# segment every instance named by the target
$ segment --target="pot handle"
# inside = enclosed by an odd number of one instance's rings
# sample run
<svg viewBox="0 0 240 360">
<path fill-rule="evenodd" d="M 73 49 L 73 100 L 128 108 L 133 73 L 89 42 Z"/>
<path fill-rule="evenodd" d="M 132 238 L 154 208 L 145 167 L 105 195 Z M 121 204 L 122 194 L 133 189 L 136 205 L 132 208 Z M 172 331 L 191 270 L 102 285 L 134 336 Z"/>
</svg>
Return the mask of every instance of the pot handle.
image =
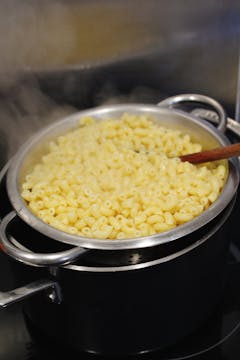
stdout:
<svg viewBox="0 0 240 360">
<path fill-rule="evenodd" d="M 48 296 L 51 301 L 55 303 L 60 304 L 62 300 L 62 297 L 61 290 L 58 283 L 53 281 L 49 280 L 42 279 L 31 283 L 22 287 L 6 292 L 0 292 L 0 310 L 8 306 L 17 302 L 25 299 L 37 293 L 48 290 Z"/>
<path fill-rule="evenodd" d="M 22 246 L 18 241 L 7 234 L 7 230 L 10 224 L 17 216 L 16 212 L 12 211 L 3 218 L 0 225 L 0 235 L 2 243 L 2 250 L 15 259 L 26 264 L 40 267 L 57 266 L 74 262 L 74 261 L 88 250 L 79 247 L 75 247 L 69 250 L 63 251 L 56 253 L 52 253 L 48 254 L 44 253 L 35 253 Z"/>
<path fill-rule="evenodd" d="M 214 111 L 198 108 L 197 108 L 192 111 L 192 113 L 193 115 L 204 119 L 209 121 L 215 124 L 219 122 L 218 114 Z M 233 119 L 228 117 L 227 120 L 227 129 L 229 130 L 239 137 L 240 137 L 240 123 Z"/>
<path fill-rule="evenodd" d="M 215 100 L 210 97 L 204 95 L 196 94 L 181 94 L 176 96 L 170 97 L 158 103 L 157 105 L 161 107 L 173 108 L 173 107 L 187 102 L 190 103 L 194 103 L 206 105 L 210 106 L 217 114 L 218 116 L 218 123 L 217 127 L 221 132 L 225 132 L 227 125 L 227 117 L 225 111 L 221 105 Z"/>
</svg>

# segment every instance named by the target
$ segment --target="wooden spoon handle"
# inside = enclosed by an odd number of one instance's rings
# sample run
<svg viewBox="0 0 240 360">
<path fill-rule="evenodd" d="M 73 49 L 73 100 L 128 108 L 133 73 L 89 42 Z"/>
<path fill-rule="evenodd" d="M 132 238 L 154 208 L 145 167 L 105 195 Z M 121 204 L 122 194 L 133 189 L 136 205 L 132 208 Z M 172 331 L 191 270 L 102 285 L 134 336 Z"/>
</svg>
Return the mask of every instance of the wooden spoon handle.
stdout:
<svg viewBox="0 0 240 360">
<path fill-rule="evenodd" d="M 235 144 L 219 148 L 216 148 L 209 150 L 196 153 L 180 156 L 181 161 L 187 161 L 193 164 L 197 164 L 212 161 L 223 159 L 226 159 L 231 157 L 240 156 L 240 142 Z"/>
</svg>

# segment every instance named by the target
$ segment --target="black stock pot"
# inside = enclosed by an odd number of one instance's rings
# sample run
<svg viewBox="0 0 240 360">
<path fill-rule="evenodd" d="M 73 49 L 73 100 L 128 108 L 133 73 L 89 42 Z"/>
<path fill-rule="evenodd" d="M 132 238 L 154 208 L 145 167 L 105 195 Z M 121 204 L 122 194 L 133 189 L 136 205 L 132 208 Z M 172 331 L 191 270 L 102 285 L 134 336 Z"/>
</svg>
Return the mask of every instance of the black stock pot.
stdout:
<svg viewBox="0 0 240 360">
<path fill-rule="evenodd" d="M 44 223 L 29 210 L 21 197 L 19 189 L 26 173 L 40 158 L 45 153 L 48 141 L 74 127 L 81 116 L 92 116 L 100 120 L 109 116 L 119 117 L 123 112 L 139 114 L 150 114 L 161 124 L 167 127 L 177 128 L 189 133 L 206 148 L 228 145 L 229 141 L 224 134 L 226 128 L 240 136 L 240 125 L 233 120 L 227 119 L 224 110 L 215 100 L 202 95 L 186 94 L 167 99 L 155 106 L 138 104 L 116 105 L 106 106 L 80 112 L 57 122 L 38 133 L 23 146 L 2 172 L 1 181 L 7 189 L 6 197 L 10 211 L 5 211 L 0 227 L 3 250 L 14 260 L 13 269 L 17 268 L 16 277 L 22 277 L 26 282 L 33 280 L 33 273 L 36 281 L 8 293 L 0 293 L 0 306 L 4 307 L 11 303 L 36 293 L 38 294 L 28 299 L 24 306 L 26 318 L 33 329 L 37 329 L 52 341 L 77 350 L 108 355 L 123 355 L 143 352 L 166 347 L 175 343 L 199 327 L 215 307 L 223 290 L 225 269 L 230 239 L 228 235 L 229 224 L 239 182 L 238 159 L 228 161 L 229 174 L 224 187 L 218 199 L 203 213 L 194 219 L 169 231 L 146 237 L 122 240 L 106 240 L 85 238 L 60 231 Z M 196 109 L 190 113 L 173 108 L 184 102 L 189 102 L 193 105 L 200 104 L 210 106 L 211 110 Z M 217 128 L 197 116 L 201 111 L 214 122 L 218 122 Z"/>
</svg>

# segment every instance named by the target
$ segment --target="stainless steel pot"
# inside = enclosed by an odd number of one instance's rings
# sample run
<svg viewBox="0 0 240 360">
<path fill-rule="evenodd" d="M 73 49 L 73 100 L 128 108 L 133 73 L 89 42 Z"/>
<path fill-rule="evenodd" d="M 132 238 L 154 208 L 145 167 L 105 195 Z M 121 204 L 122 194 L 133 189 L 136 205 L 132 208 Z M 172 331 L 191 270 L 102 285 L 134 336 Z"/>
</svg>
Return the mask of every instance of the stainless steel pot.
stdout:
<svg viewBox="0 0 240 360">
<path fill-rule="evenodd" d="M 114 241 L 82 238 L 63 233 L 44 224 L 30 212 L 22 200 L 19 191 L 19 185 L 26 172 L 44 151 L 44 146 L 49 139 L 73 127 L 82 115 L 96 116 L 100 119 L 109 115 L 119 115 L 123 112 L 150 113 L 156 117 L 159 122 L 167 126 L 179 127 L 191 133 L 207 147 L 228 144 L 228 139 L 222 134 L 226 127 L 240 137 L 240 125 L 233 120 L 227 120 L 224 111 L 218 103 L 204 96 L 196 95 L 182 95 L 165 100 L 160 106 L 145 105 L 124 105 L 110 106 L 81 112 L 65 119 L 42 131 L 21 148 L 18 154 L 2 172 L 2 178 L 6 177 L 6 184 L 10 206 L 15 209 L 3 218 L 0 227 L 3 250 L 18 262 L 12 263 L 16 276 L 31 282 L 28 286 L 6 293 L 0 293 L 0 306 L 4 307 L 13 302 L 20 300 L 37 292 L 38 296 L 32 298 L 26 303 L 25 312 L 28 320 L 34 328 L 38 328 L 51 339 L 64 342 L 68 346 L 81 350 L 106 354 L 129 354 L 168 346 L 174 343 L 200 325 L 213 309 L 223 289 L 227 252 L 230 240 L 227 231 L 229 218 L 234 205 L 234 199 L 239 181 L 238 162 L 236 158 L 229 161 L 229 174 L 226 185 L 217 201 L 204 213 L 190 222 L 168 232 L 143 238 Z M 214 111 L 214 122 L 218 120 L 218 129 L 190 114 L 170 108 L 182 102 L 207 103 Z M 20 221 L 25 230 L 21 232 L 21 240 L 11 233 L 11 228 L 16 221 Z M 46 268 L 45 279 L 31 283 L 35 278 L 42 278 L 41 269 L 34 271 L 34 276 L 28 265 Z M 67 247 L 66 243 L 76 247 L 55 253 L 56 243 Z M 37 252 L 44 244 L 51 254 Z M 38 293 L 45 289 L 51 290 L 47 297 Z M 136 339 L 131 339 L 134 332 Z M 62 303 L 56 306 L 53 302 Z M 84 313 L 78 309 L 84 309 Z"/>
<path fill-rule="evenodd" d="M 7 176 L 7 189 L 9 197 L 15 211 L 3 220 L 1 229 L 4 248 L 10 255 L 21 261 L 34 265 L 54 265 L 66 263 L 81 255 L 89 249 L 106 250 L 122 250 L 150 248 L 154 246 L 165 244 L 185 237 L 204 226 L 223 211 L 234 195 L 238 186 L 239 176 L 237 161 L 233 159 L 229 161 L 229 174 L 224 188 L 218 199 L 204 212 L 193 220 L 166 232 L 150 236 L 123 240 L 106 240 L 87 238 L 69 234 L 49 226 L 38 218 L 29 210 L 21 196 L 19 188 L 28 170 L 39 160 L 46 150 L 50 140 L 76 126 L 80 118 L 84 116 L 92 116 L 100 120 L 109 117 L 118 117 L 125 112 L 139 114 L 151 114 L 159 124 L 169 127 L 178 128 L 191 134 L 207 148 L 226 145 L 230 143 L 223 133 L 226 127 L 226 115 L 221 106 L 214 100 L 205 96 L 189 94 L 191 95 L 182 95 L 165 100 L 156 106 L 152 105 L 130 104 L 106 106 L 80 112 L 65 118 L 44 129 L 28 141 L 18 152 L 12 161 Z M 46 236 L 64 243 L 71 244 L 78 247 L 63 254 L 52 254 L 44 257 L 29 253 L 23 250 L 19 250 L 6 236 L 6 228 L 15 216 L 19 216 L 26 223 Z M 175 105 L 186 101 L 191 102 L 203 103 L 211 106 L 217 113 L 219 117 L 219 124 L 217 129 L 202 120 L 184 112 L 170 108 Z"/>
</svg>

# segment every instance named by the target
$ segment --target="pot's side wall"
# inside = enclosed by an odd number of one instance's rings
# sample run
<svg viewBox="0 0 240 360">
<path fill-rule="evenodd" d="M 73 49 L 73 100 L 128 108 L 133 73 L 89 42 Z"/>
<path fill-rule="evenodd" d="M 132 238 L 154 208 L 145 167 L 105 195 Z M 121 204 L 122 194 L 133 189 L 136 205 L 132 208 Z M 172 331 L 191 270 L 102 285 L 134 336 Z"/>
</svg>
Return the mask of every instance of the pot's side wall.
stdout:
<svg viewBox="0 0 240 360">
<path fill-rule="evenodd" d="M 51 304 L 44 295 L 32 299 L 26 304 L 25 312 L 30 323 L 32 331 L 37 329 L 57 344 L 71 347 L 77 350 L 89 351 L 104 354 L 125 354 L 165 347 L 174 344 L 200 326 L 209 315 L 220 298 L 223 289 L 226 260 L 228 252 L 229 237 L 224 235 L 229 228 L 225 224 L 213 237 L 194 250 L 172 261 L 153 267 L 135 271 L 108 273 L 87 273 L 69 270 L 61 270 L 57 276 L 63 290 L 64 302 L 60 305 Z"/>
</svg>

